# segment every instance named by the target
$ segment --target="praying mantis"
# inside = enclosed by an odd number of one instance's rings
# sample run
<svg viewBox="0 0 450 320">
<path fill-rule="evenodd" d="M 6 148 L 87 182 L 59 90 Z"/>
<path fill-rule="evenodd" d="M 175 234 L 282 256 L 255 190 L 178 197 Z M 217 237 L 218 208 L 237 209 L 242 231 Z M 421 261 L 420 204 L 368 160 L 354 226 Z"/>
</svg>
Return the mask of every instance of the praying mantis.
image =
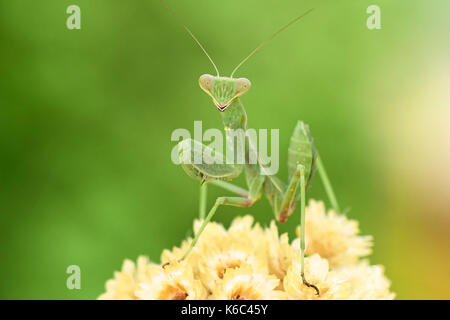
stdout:
<svg viewBox="0 0 450 320">
<path fill-rule="evenodd" d="M 195 246 L 207 225 L 211 220 L 220 206 L 250 207 L 261 198 L 261 193 L 264 192 L 272 207 L 276 220 L 282 224 L 294 211 L 296 205 L 300 202 L 300 217 L 301 237 L 300 241 L 301 277 L 304 285 L 314 289 L 317 295 L 321 294 L 315 285 L 308 282 L 305 273 L 304 263 L 305 253 L 305 202 L 306 192 L 311 183 L 315 170 L 318 171 L 332 205 L 336 211 L 341 212 L 322 162 L 314 145 L 308 125 L 298 120 L 291 138 L 288 153 L 288 167 L 289 181 L 287 185 L 274 175 L 268 174 L 257 153 L 254 142 L 250 136 L 245 134 L 247 130 L 247 117 L 241 97 L 250 90 L 251 84 L 247 78 L 234 78 L 233 76 L 240 66 L 267 43 L 284 30 L 311 12 L 312 8 L 285 25 L 255 48 L 251 53 L 238 64 L 229 77 L 221 76 L 217 67 L 203 46 L 191 31 L 185 26 L 174 12 L 166 5 L 167 9 L 171 12 L 202 50 L 215 69 L 216 75 L 205 74 L 199 77 L 200 88 L 211 98 L 214 104 L 218 109 L 224 126 L 226 139 L 234 139 L 238 134 L 246 141 L 245 154 L 245 163 L 215 163 L 211 158 L 213 154 L 215 159 L 223 157 L 221 150 L 217 150 L 196 140 L 186 139 L 178 143 L 178 155 L 183 169 L 190 177 L 201 181 L 200 190 L 200 206 L 199 214 L 202 224 L 181 260 L 185 259 Z M 212 208 L 207 212 L 206 208 L 207 192 L 208 185 L 214 185 L 235 194 L 237 196 L 225 196 L 217 198 Z M 230 181 L 239 176 L 242 172 L 245 174 L 247 189 L 234 185 Z M 202 155 L 204 162 L 191 161 Z M 249 162 L 252 157 L 257 161 Z"/>
</svg>

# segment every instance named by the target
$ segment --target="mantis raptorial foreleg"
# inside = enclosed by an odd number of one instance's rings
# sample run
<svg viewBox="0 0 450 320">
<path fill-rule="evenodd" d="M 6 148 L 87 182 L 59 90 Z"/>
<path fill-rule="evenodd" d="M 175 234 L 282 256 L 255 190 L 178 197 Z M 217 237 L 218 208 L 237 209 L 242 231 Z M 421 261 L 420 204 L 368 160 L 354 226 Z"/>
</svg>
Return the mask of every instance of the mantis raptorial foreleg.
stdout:
<svg viewBox="0 0 450 320">
<path fill-rule="evenodd" d="M 234 193 L 242 197 L 252 199 L 255 201 L 260 199 L 259 192 L 257 197 L 250 196 L 250 192 L 240 187 L 225 181 L 221 180 L 212 180 L 207 183 L 203 183 L 200 187 L 200 204 L 199 217 L 202 221 L 205 217 L 206 213 L 207 189 L 208 184 L 214 185 L 226 190 Z"/>
<path fill-rule="evenodd" d="M 212 148 L 197 141 L 190 139 L 186 139 L 179 143 L 178 148 L 178 154 L 184 169 L 190 176 L 202 180 L 202 185 L 200 191 L 200 216 L 203 220 L 202 224 L 199 230 L 196 234 L 190 246 L 181 259 L 185 259 L 189 254 L 197 242 L 207 224 L 211 219 L 220 205 L 227 205 L 243 207 L 251 206 L 260 197 L 252 197 L 248 191 L 244 189 L 227 182 L 219 179 L 232 179 L 241 173 L 242 166 L 230 164 L 221 164 L 213 163 L 213 159 L 209 156 L 213 154 L 217 159 L 221 159 L 222 155 L 218 152 L 212 152 Z M 219 197 L 212 208 L 206 216 L 205 215 L 207 184 L 213 184 L 239 195 L 239 197 Z M 202 155 L 204 162 L 196 163 L 195 159 Z"/>
</svg>

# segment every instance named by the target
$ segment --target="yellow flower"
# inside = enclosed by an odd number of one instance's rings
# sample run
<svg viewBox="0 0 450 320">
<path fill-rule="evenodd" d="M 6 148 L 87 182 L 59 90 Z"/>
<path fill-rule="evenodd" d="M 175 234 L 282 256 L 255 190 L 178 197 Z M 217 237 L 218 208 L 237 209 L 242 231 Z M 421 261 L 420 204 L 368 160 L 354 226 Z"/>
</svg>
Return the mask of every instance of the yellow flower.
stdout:
<svg viewBox="0 0 450 320">
<path fill-rule="evenodd" d="M 308 282 L 318 288 L 320 294 L 316 296 L 316 290 L 305 285 L 301 276 L 301 262 L 299 239 L 295 239 L 290 245 L 287 234 L 279 234 L 276 224 L 273 220 L 268 228 L 263 228 L 250 216 L 238 217 L 234 219 L 228 230 L 218 223 L 212 222 L 207 225 L 199 240 L 185 260 L 181 260 L 188 250 L 193 240 L 189 238 L 183 241 L 180 247 L 175 247 L 171 250 L 164 250 L 161 256 L 162 265 L 153 264 L 145 257 L 139 257 L 136 266 L 131 260 L 125 260 L 121 271 L 115 273 L 114 279 L 108 280 L 106 284 L 106 293 L 102 294 L 98 299 L 295 299 L 392 299 L 395 295 L 389 291 L 390 284 L 381 266 L 371 266 L 367 261 L 359 262 L 359 258 L 370 253 L 371 237 L 360 237 L 357 222 L 335 213 L 331 210 L 326 214 L 323 203 L 311 201 L 306 213 L 306 240 L 305 277 Z M 194 224 L 194 233 L 199 232 L 202 221 L 196 220 Z"/>
<path fill-rule="evenodd" d="M 318 299 L 323 300 L 337 300 L 348 299 L 350 292 L 350 284 L 345 282 L 345 278 L 341 276 L 337 273 L 329 270 L 328 261 L 317 254 L 305 259 L 305 279 L 311 284 L 316 286 L 319 290 L 319 294 L 318 296 L 315 289 L 304 284 L 301 275 L 301 268 L 300 257 L 295 258 L 291 266 L 288 270 L 283 282 L 284 288 L 289 298 L 295 300 L 314 300 Z"/>
<path fill-rule="evenodd" d="M 191 253 L 199 250 L 198 249 L 202 244 L 207 243 L 212 239 L 222 238 L 226 237 L 227 233 L 226 229 L 220 224 L 215 222 L 210 222 L 205 228 L 199 240 Z M 182 242 L 181 248 L 175 247 L 171 250 L 173 251 L 164 250 L 162 256 L 162 263 L 168 262 L 173 260 L 177 260 L 181 259 L 188 249 L 193 239 L 189 238 Z M 194 222 L 194 233 L 197 234 L 201 226 L 203 221 L 196 219 Z"/>
<path fill-rule="evenodd" d="M 267 244 L 267 256 L 268 260 L 269 272 L 276 275 L 279 279 L 283 279 L 286 274 L 287 270 L 291 264 L 295 254 L 293 247 L 289 243 L 288 237 L 287 233 L 282 234 L 279 238 L 277 227 L 275 221 L 272 221 L 269 228 L 265 229 L 265 233 Z"/>
<path fill-rule="evenodd" d="M 200 278 L 207 288 L 212 291 L 223 278 L 227 270 L 233 269 L 237 269 L 244 265 L 250 265 L 255 272 L 261 272 L 267 274 L 268 272 L 266 257 L 264 251 L 255 249 L 246 239 L 235 240 L 231 241 L 213 241 L 207 246 L 203 247 L 202 254 L 199 258 L 198 263 L 199 274 Z"/>
<path fill-rule="evenodd" d="M 369 265 L 369 262 L 366 260 L 354 265 L 341 267 L 337 270 L 339 274 L 346 278 L 346 279 L 351 285 L 352 290 L 349 299 L 364 300 L 381 300 L 394 299 L 395 294 L 389 291 L 390 281 L 384 276 L 384 267 L 377 265 Z"/>
<path fill-rule="evenodd" d="M 360 236 L 359 233 L 358 221 L 347 219 L 345 215 L 339 214 L 332 210 L 326 211 L 323 202 L 318 202 L 311 200 L 306 210 L 306 248 L 305 252 L 308 256 L 317 253 L 323 258 L 327 259 L 332 268 L 344 265 L 348 265 L 356 263 L 360 257 L 371 254 L 372 236 Z M 299 239 L 294 240 L 294 247 L 299 249 Z M 297 232 L 300 237 L 300 228 L 298 228 Z"/>
<path fill-rule="evenodd" d="M 232 222 L 228 230 L 227 236 L 236 239 L 244 239 L 252 243 L 255 248 L 258 248 L 265 245 L 265 236 L 264 231 L 259 224 L 254 224 L 254 220 L 253 216 L 247 215 L 242 217 L 236 217 Z"/>
<path fill-rule="evenodd" d="M 198 262 L 198 256 L 202 253 L 202 249 L 204 244 L 208 245 L 212 240 L 217 241 L 220 239 L 226 239 L 227 231 L 222 225 L 215 222 L 210 222 L 206 227 L 203 232 L 199 240 L 195 246 L 185 260 L 193 269 L 194 273 L 197 274 L 199 269 L 197 268 Z M 180 247 L 173 247 L 171 251 L 166 249 L 162 251 L 161 260 L 162 266 L 173 261 L 178 261 L 182 259 L 185 254 L 188 250 L 193 240 L 192 238 L 187 238 L 189 239 L 183 241 Z M 202 221 L 200 220 L 194 220 L 194 232 L 196 233 L 199 231 Z"/>
<path fill-rule="evenodd" d="M 253 217 L 248 216 L 235 219 L 226 234 L 221 234 L 214 236 L 213 230 L 209 230 L 210 237 L 201 246 L 201 255 L 199 255 L 198 262 L 199 277 L 211 292 L 222 279 L 227 270 L 240 268 L 243 265 L 250 265 L 256 271 L 267 273 L 268 271 L 265 249 L 266 244 L 264 240 L 264 234 L 259 225 L 252 227 L 253 221 Z"/>
<path fill-rule="evenodd" d="M 209 222 L 205 228 L 202 234 L 198 243 L 198 244 L 202 242 L 207 243 L 209 238 L 210 239 L 215 239 L 228 236 L 227 235 L 227 231 L 222 224 L 220 224 L 216 222 Z M 204 221 L 200 220 L 196 219 L 194 222 L 194 233 L 197 234 L 203 222 Z"/>
<path fill-rule="evenodd" d="M 183 241 L 180 247 L 173 247 L 172 250 L 164 249 L 161 255 L 161 264 L 164 265 L 173 261 L 177 261 L 181 259 L 187 251 L 193 239 L 191 238 L 187 238 L 189 239 Z M 195 253 L 196 249 L 194 248 L 193 252 L 186 258 L 187 262 L 191 262 L 188 264 L 194 265 L 195 263 Z"/>
<path fill-rule="evenodd" d="M 200 281 L 195 279 L 191 268 L 184 262 L 179 263 L 175 262 L 172 262 L 165 267 L 157 266 L 152 266 L 150 273 L 150 279 L 146 282 L 140 283 L 139 289 L 134 292 L 139 299 L 152 300 L 199 300 L 207 298 L 207 293 Z"/>
<path fill-rule="evenodd" d="M 249 265 L 243 265 L 237 269 L 227 269 L 225 273 L 222 281 L 217 284 L 212 294 L 211 299 L 220 300 L 275 300 L 286 299 L 286 294 L 280 290 L 276 290 L 279 284 L 279 279 L 272 275 L 268 275 L 265 273 L 255 272 L 253 268 Z"/>
<path fill-rule="evenodd" d="M 106 282 L 106 292 L 99 297 L 100 300 L 133 300 L 137 299 L 135 291 L 138 287 L 138 282 L 148 280 L 148 269 L 152 266 L 156 266 L 149 262 L 147 257 L 141 256 L 138 259 L 137 268 L 131 260 L 126 259 L 123 264 L 121 272 L 116 271 L 114 279 L 111 279 Z"/>
</svg>

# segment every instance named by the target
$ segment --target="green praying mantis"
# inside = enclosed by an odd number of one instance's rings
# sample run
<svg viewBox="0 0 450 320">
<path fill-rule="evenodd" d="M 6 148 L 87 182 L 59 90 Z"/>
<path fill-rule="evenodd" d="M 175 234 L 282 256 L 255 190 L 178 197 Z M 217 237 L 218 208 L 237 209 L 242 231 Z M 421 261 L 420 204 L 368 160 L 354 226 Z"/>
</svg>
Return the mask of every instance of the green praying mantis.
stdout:
<svg viewBox="0 0 450 320">
<path fill-rule="evenodd" d="M 258 46 L 245 58 L 238 64 L 229 77 L 220 76 L 219 72 L 215 64 L 205 49 L 189 28 L 185 26 L 174 12 L 166 6 L 203 51 L 214 67 L 216 75 L 205 74 L 199 77 L 199 84 L 201 88 L 211 99 L 220 112 L 225 132 L 226 139 L 234 139 L 238 135 L 246 141 L 244 163 L 220 162 L 214 162 L 212 158 L 219 159 L 225 157 L 220 151 L 193 139 L 186 139 L 178 143 L 178 154 L 182 167 L 189 176 L 201 181 L 199 218 L 203 221 L 190 246 L 181 259 L 185 259 L 195 246 L 207 225 L 211 220 L 220 206 L 250 207 L 261 198 L 261 193 L 264 192 L 272 207 L 276 220 L 282 224 L 294 211 L 296 205 L 300 202 L 300 215 L 301 237 L 300 241 L 301 273 L 303 284 L 315 290 L 319 296 L 319 289 L 314 285 L 308 282 L 304 272 L 305 244 L 305 202 L 306 192 L 317 169 L 332 205 L 336 211 L 340 212 L 337 201 L 323 165 L 311 137 L 309 127 L 301 121 L 298 121 L 291 137 L 288 153 L 288 165 L 289 181 L 287 185 L 274 175 L 268 174 L 258 155 L 254 142 L 250 136 L 245 134 L 247 130 L 247 116 L 241 98 L 251 87 L 250 81 L 245 78 L 234 78 L 233 76 L 240 66 L 244 63 L 263 46 L 280 33 L 312 11 L 312 9 L 297 17 L 281 28 Z M 237 195 L 218 197 L 208 213 L 206 209 L 207 191 L 208 185 L 215 185 Z M 243 171 L 245 175 L 247 190 L 229 182 L 239 176 Z M 204 161 L 198 162 L 192 160 L 202 156 Z M 236 148 L 231 147 L 231 153 L 236 152 Z"/>
</svg>

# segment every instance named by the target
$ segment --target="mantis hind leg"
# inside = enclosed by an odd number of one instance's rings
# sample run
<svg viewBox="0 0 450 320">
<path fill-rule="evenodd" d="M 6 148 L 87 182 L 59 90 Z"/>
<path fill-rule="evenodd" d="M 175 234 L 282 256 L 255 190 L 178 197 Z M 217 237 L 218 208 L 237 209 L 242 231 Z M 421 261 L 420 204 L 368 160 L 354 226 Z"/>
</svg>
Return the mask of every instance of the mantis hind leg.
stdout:
<svg viewBox="0 0 450 320">
<path fill-rule="evenodd" d="M 319 154 L 317 152 L 317 168 L 329 200 L 334 210 L 338 213 L 342 212 L 341 211 L 334 192 L 323 164 Z"/>
<path fill-rule="evenodd" d="M 314 285 L 310 283 L 306 280 L 304 269 L 305 247 L 305 200 L 306 189 L 305 172 L 305 167 L 299 163 L 296 168 L 295 172 L 292 176 L 287 189 L 284 194 L 283 199 L 280 210 L 280 213 L 278 217 L 279 221 L 285 221 L 286 217 L 291 214 L 294 206 L 295 201 L 295 197 L 296 191 L 299 186 L 300 190 L 300 209 L 301 213 L 300 216 L 301 236 L 300 241 L 301 273 L 303 284 L 315 290 L 317 295 L 321 294 L 320 293 L 319 289 Z"/>
<path fill-rule="evenodd" d="M 301 216 L 300 214 L 301 232 L 300 246 L 301 254 L 301 275 L 303 283 L 307 286 L 312 288 L 316 291 L 316 295 L 319 296 L 320 292 L 316 285 L 311 284 L 306 280 L 304 272 L 304 268 L 305 246 L 306 248 L 305 241 L 305 203 L 306 199 L 305 198 L 306 188 L 304 167 L 302 166 L 296 169 L 300 171 L 300 200 Z"/>
</svg>

